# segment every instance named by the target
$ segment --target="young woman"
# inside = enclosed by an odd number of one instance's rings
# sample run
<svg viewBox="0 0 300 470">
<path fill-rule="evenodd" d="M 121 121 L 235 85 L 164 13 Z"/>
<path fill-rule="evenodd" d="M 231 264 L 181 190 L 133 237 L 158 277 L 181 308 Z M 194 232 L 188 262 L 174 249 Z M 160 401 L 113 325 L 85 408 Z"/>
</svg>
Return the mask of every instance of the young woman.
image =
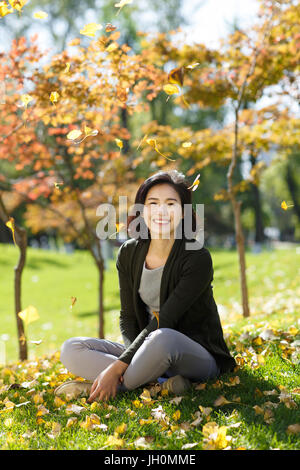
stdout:
<svg viewBox="0 0 300 470">
<path fill-rule="evenodd" d="M 64 342 L 61 352 L 61 362 L 74 374 L 84 378 L 90 382 L 66 382 L 56 389 L 55 393 L 77 395 L 83 391 L 90 394 L 88 401 L 108 399 L 115 396 L 118 391 L 132 390 L 145 384 L 156 380 L 173 393 L 181 393 L 189 387 L 192 381 L 206 381 L 228 371 L 232 371 L 236 364 L 225 343 L 217 307 L 212 293 L 213 269 L 211 254 L 194 238 L 186 238 L 186 218 L 185 205 L 192 203 L 192 196 L 184 176 L 176 170 L 155 173 L 143 182 L 136 194 L 135 204 L 139 204 L 144 208 L 140 217 L 132 216 L 128 218 L 128 232 L 135 221 L 139 221 L 140 231 L 121 245 L 118 252 L 116 264 L 118 270 L 121 308 L 120 315 L 120 327 L 124 344 L 96 338 L 76 337 Z M 196 229 L 196 215 L 192 209 L 192 231 Z M 195 242 L 195 249 L 190 248 Z"/>
</svg>

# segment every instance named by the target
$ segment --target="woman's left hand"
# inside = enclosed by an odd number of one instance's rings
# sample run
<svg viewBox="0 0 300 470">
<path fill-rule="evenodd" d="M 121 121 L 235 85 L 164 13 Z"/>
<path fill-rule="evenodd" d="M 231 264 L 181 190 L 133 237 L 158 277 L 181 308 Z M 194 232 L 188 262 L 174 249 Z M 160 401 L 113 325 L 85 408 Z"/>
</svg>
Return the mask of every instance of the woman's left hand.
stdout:
<svg viewBox="0 0 300 470">
<path fill-rule="evenodd" d="M 99 374 L 96 378 L 92 386 L 91 390 L 90 395 L 87 401 L 90 403 L 97 399 L 106 401 L 111 397 L 115 397 L 117 392 L 117 387 L 120 382 L 121 373 L 112 365 L 110 365 Z"/>
</svg>

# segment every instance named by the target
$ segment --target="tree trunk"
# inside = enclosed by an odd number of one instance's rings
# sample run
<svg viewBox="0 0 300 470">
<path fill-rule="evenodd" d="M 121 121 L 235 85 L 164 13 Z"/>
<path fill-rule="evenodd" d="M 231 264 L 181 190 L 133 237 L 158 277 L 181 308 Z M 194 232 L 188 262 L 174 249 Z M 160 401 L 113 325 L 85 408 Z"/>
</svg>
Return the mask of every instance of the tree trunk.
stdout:
<svg viewBox="0 0 300 470">
<path fill-rule="evenodd" d="M 255 242 L 258 243 L 263 243 L 265 239 L 263 221 L 261 203 L 260 193 L 259 188 L 256 184 L 252 184 L 252 192 L 254 200 L 255 225 Z M 255 156 L 251 155 L 250 159 L 252 167 L 255 165 L 256 161 Z"/>
<path fill-rule="evenodd" d="M 246 267 L 245 252 L 244 237 L 242 229 L 240 210 L 242 202 L 236 200 L 233 188 L 233 175 L 234 169 L 237 163 L 238 151 L 238 142 L 239 120 L 239 111 L 237 107 L 235 110 L 235 124 L 234 143 L 231 162 L 227 173 L 228 191 L 229 197 L 231 201 L 233 209 L 235 224 L 235 234 L 238 252 L 239 256 L 240 276 L 241 292 L 242 296 L 243 316 L 248 318 L 250 315 L 246 274 Z"/>
<path fill-rule="evenodd" d="M 24 327 L 22 319 L 17 314 L 22 310 L 21 303 L 21 288 L 22 274 L 26 259 L 27 239 L 27 235 L 25 229 L 21 228 L 17 228 L 15 231 L 17 236 L 16 235 L 16 240 L 20 251 L 20 255 L 17 264 L 14 269 L 15 274 L 14 278 L 15 294 L 15 312 L 17 324 L 18 337 L 19 343 L 19 359 L 23 361 L 28 358 L 27 347 L 27 343 L 25 335 Z"/>
<path fill-rule="evenodd" d="M 24 327 L 22 319 L 17 314 L 22 310 L 21 305 L 21 287 L 22 275 L 25 264 L 26 259 L 27 239 L 27 235 L 26 230 L 22 228 L 15 225 L 14 230 L 14 240 L 19 249 L 19 258 L 17 264 L 14 269 L 14 281 L 15 313 L 17 325 L 18 338 L 19 350 L 19 359 L 23 361 L 27 359 L 27 343 L 25 335 Z M 5 224 L 9 221 L 9 216 L 4 205 L 2 198 L 0 193 L 0 217 Z"/>
<path fill-rule="evenodd" d="M 104 282 L 104 264 L 102 263 L 98 263 L 97 265 L 99 276 L 99 284 L 98 291 L 99 295 L 98 299 L 99 311 L 99 338 L 104 339 L 104 328 L 105 324 L 104 319 L 104 309 L 103 294 L 104 288 L 103 290 Z"/>
<path fill-rule="evenodd" d="M 242 229 L 240 210 L 241 205 L 240 201 L 233 200 L 232 202 L 234 214 L 235 224 L 235 233 L 238 252 L 239 256 L 240 276 L 240 283 L 242 296 L 243 316 L 248 317 L 250 316 L 248 296 L 248 292 L 246 276 L 246 267 L 245 250 L 244 237 Z"/>
</svg>

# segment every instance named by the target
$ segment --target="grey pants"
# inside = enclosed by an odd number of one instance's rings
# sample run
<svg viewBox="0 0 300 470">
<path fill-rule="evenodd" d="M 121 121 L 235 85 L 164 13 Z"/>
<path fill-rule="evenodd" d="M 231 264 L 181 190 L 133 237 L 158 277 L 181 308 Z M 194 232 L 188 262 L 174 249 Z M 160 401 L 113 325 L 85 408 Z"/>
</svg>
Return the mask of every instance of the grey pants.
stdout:
<svg viewBox="0 0 300 470">
<path fill-rule="evenodd" d="M 161 328 L 150 333 L 136 352 L 123 376 L 124 380 L 118 387 L 118 391 L 134 390 L 144 384 L 158 380 L 162 383 L 164 375 L 165 379 L 178 374 L 193 381 L 202 382 L 219 375 L 220 371 L 213 356 L 202 346 L 187 336 L 173 329 Z M 126 349 L 124 345 L 107 340 L 87 337 L 73 337 L 63 343 L 60 356 L 60 360 L 71 373 L 91 381 L 95 379 L 99 373 L 115 361 Z"/>
</svg>

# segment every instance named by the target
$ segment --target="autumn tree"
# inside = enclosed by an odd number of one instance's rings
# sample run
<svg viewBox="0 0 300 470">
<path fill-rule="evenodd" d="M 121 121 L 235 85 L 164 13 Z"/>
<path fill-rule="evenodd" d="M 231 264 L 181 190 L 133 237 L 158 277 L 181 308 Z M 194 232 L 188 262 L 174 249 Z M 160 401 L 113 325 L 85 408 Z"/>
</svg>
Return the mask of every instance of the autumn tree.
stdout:
<svg viewBox="0 0 300 470">
<path fill-rule="evenodd" d="M 277 95 L 277 104 L 273 106 L 259 106 L 263 97 L 275 85 L 279 84 L 287 73 L 292 73 L 297 67 L 298 35 L 294 33 L 299 31 L 299 2 L 278 2 L 274 0 L 262 3 L 257 24 L 246 31 L 237 30 L 225 39 L 218 50 L 210 50 L 201 44 L 191 45 L 177 45 L 167 40 L 165 35 L 160 35 L 147 44 L 147 49 L 162 63 L 167 60 L 173 60 L 178 66 L 168 74 L 162 75 L 162 87 L 165 91 L 167 99 L 175 99 L 180 106 L 197 105 L 203 107 L 211 106 L 217 108 L 225 104 L 231 107 L 233 119 L 222 129 L 205 129 L 194 133 L 190 128 L 173 129 L 169 126 L 159 126 L 154 121 L 144 127 L 144 132 L 156 138 L 157 148 L 168 157 L 172 156 L 176 160 L 175 167 L 183 159 L 191 160 L 196 163 L 186 174 L 196 176 L 199 170 L 216 161 L 227 166 L 227 186 L 214 195 L 216 200 L 229 200 L 233 211 L 237 247 L 239 256 L 241 292 L 244 316 L 249 316 L 249 310 L 244 241 L 241 219 L 241 201 L 237 196 L 249 188 L 249 183 L 259 183 L 259 176 L 265 164 L 257 158 L 263 151 L 269 151 L 272 146 L 291 148 L 298 129 L 298 123 L 291 114 L 286 114 L 278 102 L 279 97 L 273 90 L 273 96 Z M 239 181 L 235 176 L 238 161 L 242 155 L 250 152 L 256 159 L 248 179 Z M 162 159 L 146 142 L 143 149 L 144 156 L 161 164 Z M 291 128 L 293 136 L 287 145 L 282 132 Z M 245 103 L 253 103 L 252 109 L 246 109 Z M 283 126 L 280 130 L 275 127 L 279 121 Z M 285 36 L 289 30 L 293 31 L 292 35 Z"/>
</svg>

